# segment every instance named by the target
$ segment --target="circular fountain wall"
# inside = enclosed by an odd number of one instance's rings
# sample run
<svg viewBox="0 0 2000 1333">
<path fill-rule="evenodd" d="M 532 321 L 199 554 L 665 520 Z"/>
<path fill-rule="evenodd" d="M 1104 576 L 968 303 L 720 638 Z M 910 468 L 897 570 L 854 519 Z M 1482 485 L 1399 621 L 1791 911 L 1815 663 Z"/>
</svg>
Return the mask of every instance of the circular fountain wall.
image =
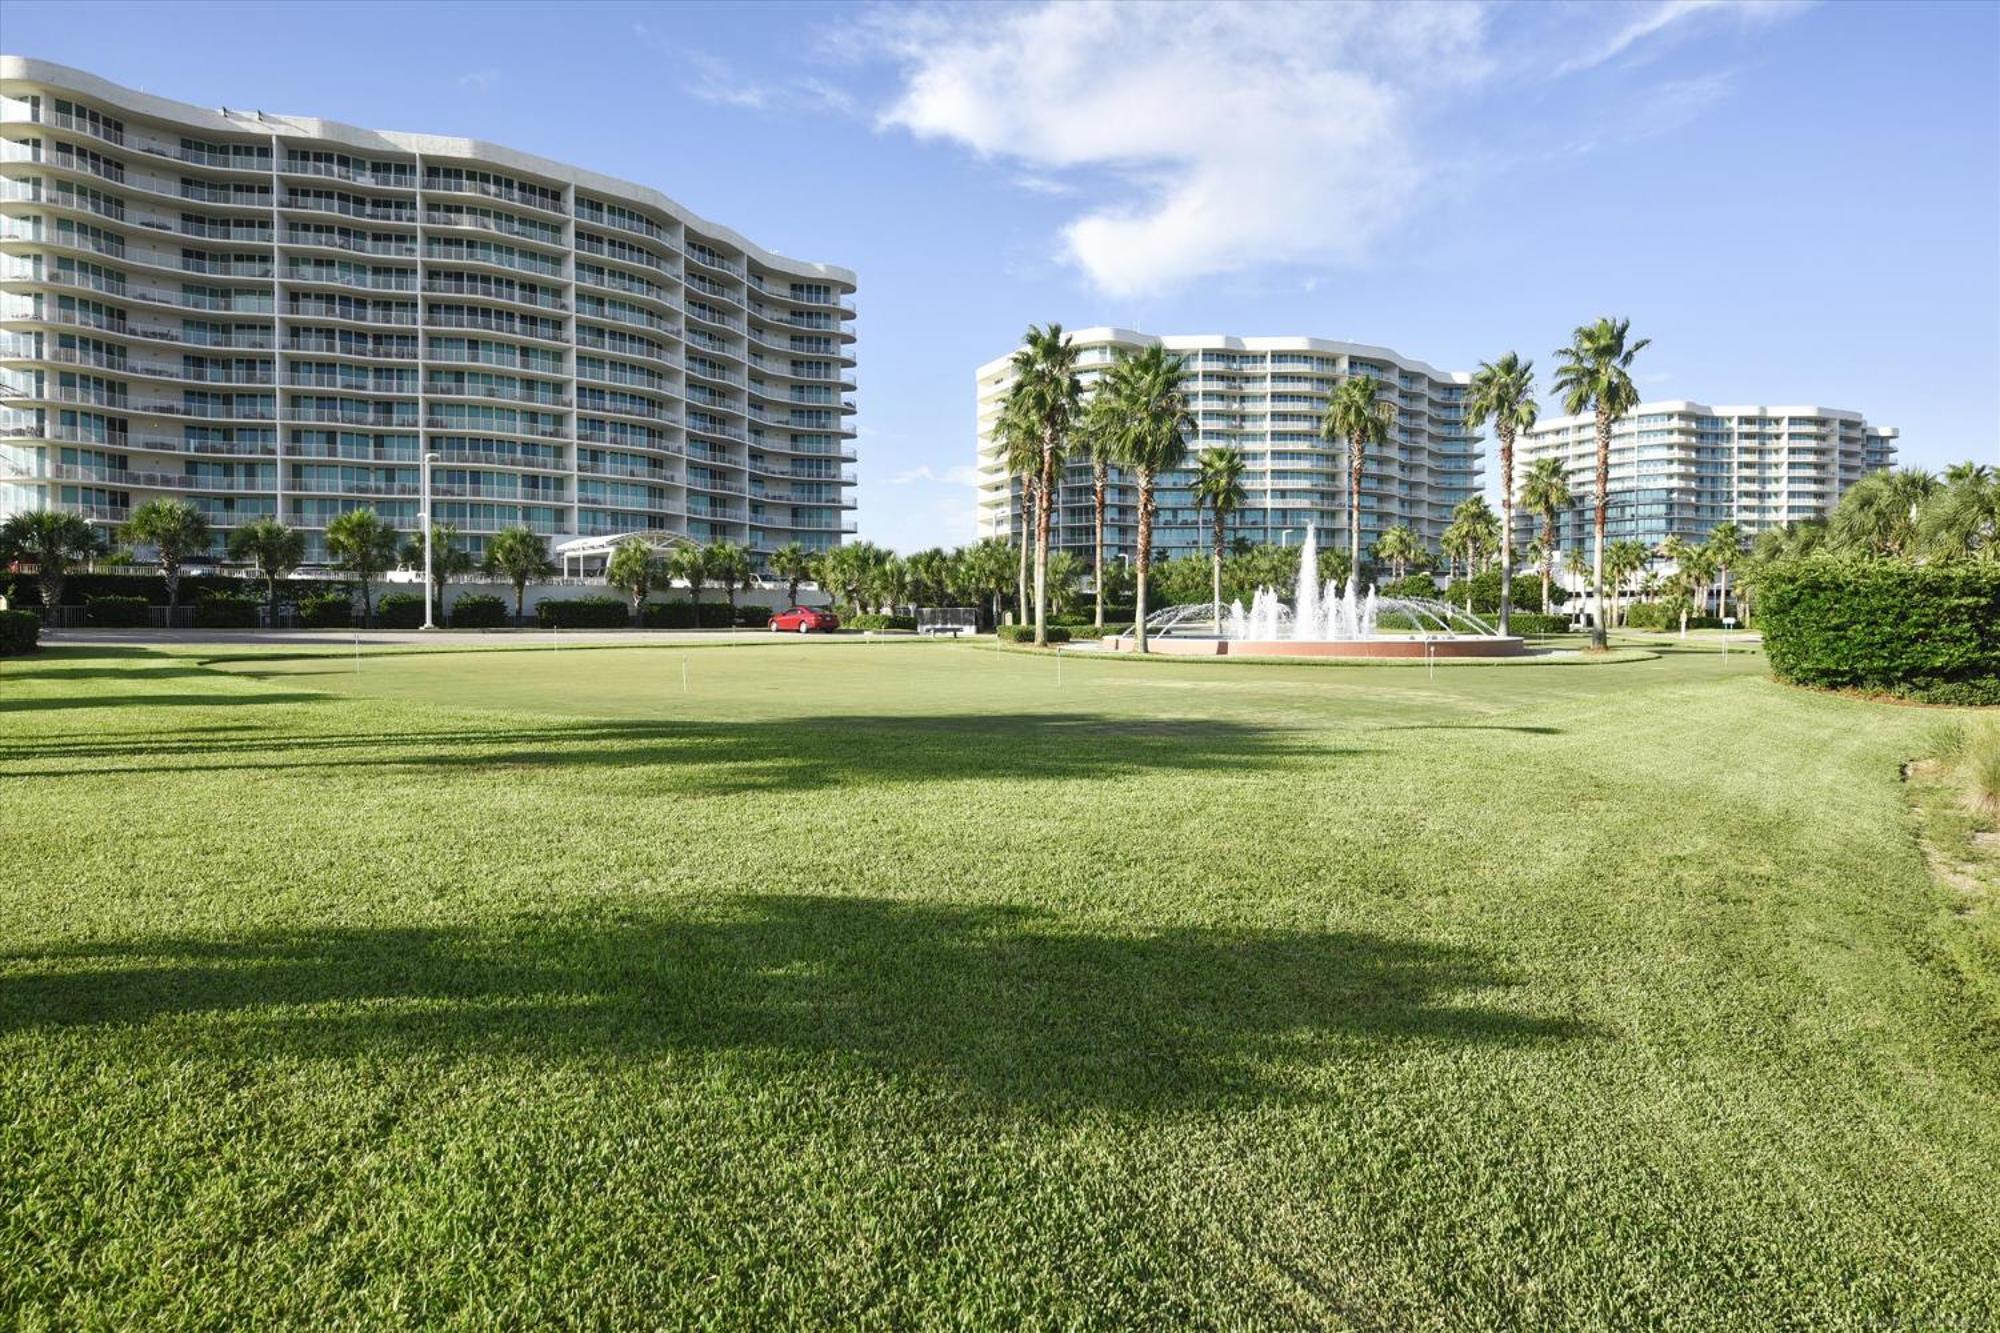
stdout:
<svg viewBox="0 0 2000 1333">
<path fill-rule="evenodd" d="M 1177 655 L 1226 656 L 1388 658 L 1474 658 L 1516 656 L 1526 651 L 1522 638 L 1502 635 L 1481 618 L 1436 599 L 1380 598 L 1372 587 L 1363 597 L 1351 577 L 1344 586 L 1318 580 L 1316 544 L 1309 529 L 1301 554 L 1294 600 L 1287 606 L 1271 588 L 1259 588 L 1249 609 L 1234 601 L 1218 623 L 1211 603 L 1174 606 L 1146 617 L 1148 651 Z M 1136 650 L 1136 637 L 1127 635 L 1105 640 L 1108 647 L 1120 651 Z"/>
</svg>

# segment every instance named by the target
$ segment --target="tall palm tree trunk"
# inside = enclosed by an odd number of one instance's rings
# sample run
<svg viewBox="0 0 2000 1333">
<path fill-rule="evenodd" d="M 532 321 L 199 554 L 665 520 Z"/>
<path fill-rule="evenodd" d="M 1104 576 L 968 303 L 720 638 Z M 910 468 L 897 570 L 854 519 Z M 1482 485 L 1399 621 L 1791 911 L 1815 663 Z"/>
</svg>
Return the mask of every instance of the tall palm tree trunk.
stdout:
<svg viewBox="0 0 2000 1333">
<path fill-rule="evenodd" d="M 1138 479 L 1139 504 L 1138 529 L 1136 541 L 1137 567 L 1134 635 L 1136 652 L 1143 654 L 1148 653 L 1146 625 L 1147 605 L 1147 588 L 1152 545 L 1153 479 L 1149 473 L 1141 472 Z"/>
<path fill-rule="evenodd" d="M 1555 524 L 1552 511 L 1544 512 L 1543 547 L 1541 563 L 1541 593 L 1542 615 L 1551 614 L 1551 590 L 1553 575 L 1555 531 Z"/>
<path fill-rule="evenodd" d="M 1350 524 L 1350 580 L 1358 580 L 1360 566 L 1360 514 L 1359 495 L 1362 477 L 1361 441 L 1357 438 L 1350 440 L 1349 514 Z"/>
<path fill-rule="evenodd" d="M 1107 469 L 1101 461 L 1093 464 L 1093 497 L 1095 524 L 1094 541 L 1095 623 L 1100 631 L 1104 624 L 1104 538 L 1105 530 Z"/>
<path fill-rule="evenodd" d="M 1028 605 L 1028 565 L 1033 507 L 1035 503 L 1035 488 L 1032 476 L 1023 473 L 1020 536 L 1019 565 L 1017 580 L 1017 616 L 1024 620 Z"/>
<path fill-rule="evenodd" d="M 1034 585 L 1035 609 L 1035 646 L 1047 646 L 1046 617 L 1046 588 L 1054 482 L 1054 440 L 1045 437 L 1042 454 L 1041 471 L 1037 489 Z"/>
<path fill-rule="evenodd" d="M 1502 515 L 1499 547 L 1501 576 L 1499 630 L 1502 637 L 1510 634 L 1512 564 L 1511 547 L 1513 504 L 1513 453 L 1515 433 L 1511 427 L 1503 424 L 1498 429 L 1501 459 L 1502 501 Z"/>
<path fill-rule="evenodd" d="M 1215 511 L 1215 517 L 1212 559 L 1212 615 L 1217 633 L 1222 631 L 1220 608 L 1220 577 L 1225 534 L 1225 513 L 1218 505 Z"/>
<path fill-rule="evenodd" d="M 1604 556 L 1608 509 L 1608 484 L 1611 420 L 1608 410 L 1600 402 L 1596 411 L 1595 434 L 1596 451 L 1595 466 L 1595 482 L 1593 574 L 1596 608 L 1596 621 L 1592 635 L 1592 647 L 1608 647 L 1608 624 L 1605 618 L 1606 605 Z"/>
</svg>

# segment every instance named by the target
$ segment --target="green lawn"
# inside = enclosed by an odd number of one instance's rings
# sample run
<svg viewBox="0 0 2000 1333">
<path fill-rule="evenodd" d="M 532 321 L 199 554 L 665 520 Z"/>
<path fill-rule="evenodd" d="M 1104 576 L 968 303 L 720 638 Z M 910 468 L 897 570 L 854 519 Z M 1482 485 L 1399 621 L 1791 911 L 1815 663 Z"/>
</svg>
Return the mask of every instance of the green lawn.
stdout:
<svg viewBox="0 0 2000 1333">
<path fill-rule="evenodd" d="M 1367 668 L 1053 657 L 967 644 L 784 642 L 723 646 L 305 656 L 74 647 L 0 665 L 0 1326 L 792 1326 L 1989 1328 L 2000 1321 L 2000 1019 L 1969 967 L 1952 891 L 1928 877 L 1899 775 L 1937 716 L 1775 686 L 1758 655 L 1670 645 L 1620 664 Z"/>
</svg>

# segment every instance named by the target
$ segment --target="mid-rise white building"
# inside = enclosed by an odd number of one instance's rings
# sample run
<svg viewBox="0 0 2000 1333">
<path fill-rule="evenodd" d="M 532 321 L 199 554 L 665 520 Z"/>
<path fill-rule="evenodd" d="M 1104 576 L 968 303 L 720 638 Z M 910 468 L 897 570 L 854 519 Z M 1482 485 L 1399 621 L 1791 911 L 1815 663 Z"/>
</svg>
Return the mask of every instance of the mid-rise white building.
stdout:
<svg viewBox="0 0 2000 1333">
<path fill-rule="evenodd" d="M 1360 508 L 1363 549 L 1390 527 L 1407 523 L 1435 548 L 1455 505 L 1480 490 L 1481 446 L 1463 422 L 1467 374 L 1446 372 L 1378 347 L 1302 337 L 1155 336 L 1116 328 L 1098 327 L 1072 331 L 1086 389 L 1120 353 L 1160 345 L 1184 358 L 1189 373 L 1187 391 L 1197 427 L 1185 466 L 1161 479 L 1154 539 L 1156 559 L 1210 550 L 1212 523 L 1194 509 L 1191 494 L 1195 453 L 1210 446 L 1234 446 L 1245 454 L 1248 504 L 1231 519 L 1231 534 L 1259 543 L 1299 542 L 1312 527 L 1322 547 L 1343 548 L 1348 538 L 1348 476 L 1344 446 L 1323 440 L 1318 429 L 1330 392 L 1341 379 L 1362 374 L 1382 380 L 1398 414 L 1388 443 L 1365 458 Z M 1011 353 L 979 367 L 977 378 L 978 535 L 1019 538 L 1023 528 L 1019 482 L 1008 475 L 993 430 L 1012 380 Z M 1064 469 L 1055 516 L 1054 544 L 1089 559 L 1095 537 L 1089 463 L 1074 460 Z M 1113 470 L 1107 509 L 1106 559 L 1132 556 L 1137 536 L 1137 488 Z"/>
<path fill-rule="evenodd" d="M 1869 472 L 1894 465 L 1897 429 L 1870 426 L 1859 413 L 1819 406 L 1711 406 L 1683 400 L 1642 403 L 1617 423 L 1612 434 L 1606 540 L 1633 539 L 1655 548 L 1673 535 L 1697 543 L 1722 521 L 1734 521 L 1746 536 L 1793 521 L 1825 516 L 1849 487 Z M 1561 520 L 1560 542 L 1567 550 L 1593 532 L 1595 484 L 1595 427 L 1592 415 L 1545 418 L 1516 444 L 1516 485 L 1536 459 L 1550 455 L 1562 458 L 1574 497 L 1573 507 Z M 1541 519 L 1516 507 L 1515 543 L 1523 546 L 1538 533 Z"/>
<path fill-rule="evenodd" d="M 188 498 L 222 533 L 251 518 L 276 517 L 306 533 L 311 559 L 324 559 L 323 528 L 339 513 L 367 505 L 405 531 L 418 528 L 419 460 L 435 453 L 435 518 L 463 530 L 476 554 L 488 534 L 520 524 L 552 539 L 633 532 L 733 541 L 760 553 L 790 541 L 825 548 L 850 530 L 853 272 L 776 255 L 651 189 L 473 140 L 359 129 L 324 120 L 191 106 L 136 92 L 60 65 L 4 55 L 0 70 L 0 509 L 65 508 L 109 529 L 150 497 Z"/>
</svg>

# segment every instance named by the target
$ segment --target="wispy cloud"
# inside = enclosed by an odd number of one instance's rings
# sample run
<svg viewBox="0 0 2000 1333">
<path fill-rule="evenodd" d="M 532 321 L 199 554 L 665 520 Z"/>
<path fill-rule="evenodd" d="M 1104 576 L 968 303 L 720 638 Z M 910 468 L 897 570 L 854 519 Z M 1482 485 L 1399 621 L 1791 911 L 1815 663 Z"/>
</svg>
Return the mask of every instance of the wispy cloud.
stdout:
<svg viewBox="0 0 2000 1333">
<path fill-rule="evenodd" d="M 730 62 L 709 52 L 678 45 L 641 22 L 632 24 L 634 38 L 662 54 L 669 55 L 686 71 L 679 88 L 688 96 L 710 104 L 760 112 L 791 111 L 829 112 L 847 115 L 855 114 L 855 101 L 849 93 L 824 78 L 806 76 L 771 79 L 746 75 Z"/>
<path fill-rule="evenodd" d="M 459 74 L 455 81 L 456 86 L 470 91 L 481 92 L 489 91 L 497 86 L 502 72 L 497 68 L 488 67 Z"/>
<path fill-rule="evenodd" d="M 1787 16 L 1809 4 L 1811 0 L 1661 0 L 1638 10 L 1635 17 L 1588 51 L 1558 63 L 1553 72 L 1559 77 L 1601 66 L 1665 34 L 1686 30 L 1689 20 L 1710 19 L 1749 24 L 1768 23 Z"/>
</svg>

